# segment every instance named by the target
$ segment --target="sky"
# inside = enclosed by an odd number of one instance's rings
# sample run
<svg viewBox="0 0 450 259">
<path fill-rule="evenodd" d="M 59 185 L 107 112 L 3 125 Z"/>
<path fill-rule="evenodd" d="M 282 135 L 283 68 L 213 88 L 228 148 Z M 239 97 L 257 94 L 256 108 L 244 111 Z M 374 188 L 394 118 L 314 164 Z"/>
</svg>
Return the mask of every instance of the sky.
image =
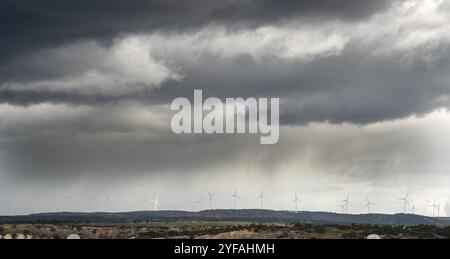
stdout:
<svg viewBox="0 0 450 259">
<path fill-rule="evenodd" d="M 450 137 L 450 111 L 450 2 L 443 0 L 236 0 L 221 1 L 199 0 L 186 1 L 178 0 L 42 0 L 2 0 L 0 8 L 0 215 L 64 211 L 124 211 L 153 209 L 152 199 L 160 194 L 161 210 L 208 210 L 207 191 L 217 193 L 213 200 L 212 208 L 233 208 L 231 197 L 236 188 L 241 198 L 238 208 L 259 208 L 257 197 L 262 189 L 268 198 L 266 209 L 292 210 L 295 192 L 301 197 L 301 210 L 340 212 L 339 203 L 350 193 L 350 213 L 366 213 L 366 198 L 375 203 L 371 212 L 398 213 L 403 211 L 402 197 L 409 193 L 409 199 L 418 209 L 418 213 L 431 216 L 434 200 L 442 204 L 441 215 L 450 215 Z M 280 98 L 280 141 L 274 145 L 261 145 L 256 135 L 176 135 L 170 130 L 172 100 L 179 97 L 192 98 L 194 89 L 202 89 L 205 97 L 230 98 Z"/>
</svg>

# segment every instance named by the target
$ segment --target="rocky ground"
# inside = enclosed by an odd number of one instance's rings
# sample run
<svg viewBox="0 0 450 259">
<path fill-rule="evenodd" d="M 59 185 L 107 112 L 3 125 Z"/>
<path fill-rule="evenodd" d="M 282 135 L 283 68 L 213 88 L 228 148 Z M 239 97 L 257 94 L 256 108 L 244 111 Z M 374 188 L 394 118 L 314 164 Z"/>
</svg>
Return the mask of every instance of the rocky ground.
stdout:
<svg viewBox="0 0 450 259">
<path fill-rule="evenodd" d="M 0 239 L 65 239 L 72 234 L 77 234 L 83 239 L 151 239 L 158 238 L 181 239 L 265 239 L 269 238 L 280 239 L 363 239 L 372 234 L 376 234 L 385 239 L 445 239 L 450 238 L 450 228 L 441 228 L 430 226 L 404 227 L 379 227 L 360 225 L 345 226 L 331 225 L 313 225 L 270 223 L 265 224 L 241 222 L 211 222 L 189 221 L 176 221 L 172 222 L 139 222 L 118 224 L 0 224 Z"/>
</svg>

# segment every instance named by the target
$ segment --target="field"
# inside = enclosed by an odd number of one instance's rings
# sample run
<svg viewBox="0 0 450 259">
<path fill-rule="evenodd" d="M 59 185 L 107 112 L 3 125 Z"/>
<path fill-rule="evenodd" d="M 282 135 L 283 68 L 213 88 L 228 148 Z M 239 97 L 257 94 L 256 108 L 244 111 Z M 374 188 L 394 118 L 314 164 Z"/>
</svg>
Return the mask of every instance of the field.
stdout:
<svg viewBox="0 0 450 259">
<path fill-rule="evenodd" d="M 335 225 L 319 225 L 297 224 L 268 223 L 231 222 L 223 221 L 219 222 L 209 221 L 182 221 L 160 222 L 140 222 L 116 224 L 0 224 L 0 238 L 13 239 L 64 239 L 71 234 L 77 234 L 83 239 L 210 239 L 364 239 L 370 234 L 377 234 L 384 239 L 450 239 L 450 227 L 442 228 L 433 226 L 399 227 L 386 226 L 380 227 L 365 225 L 353 225 L 349 226 Z"/>
</svg>

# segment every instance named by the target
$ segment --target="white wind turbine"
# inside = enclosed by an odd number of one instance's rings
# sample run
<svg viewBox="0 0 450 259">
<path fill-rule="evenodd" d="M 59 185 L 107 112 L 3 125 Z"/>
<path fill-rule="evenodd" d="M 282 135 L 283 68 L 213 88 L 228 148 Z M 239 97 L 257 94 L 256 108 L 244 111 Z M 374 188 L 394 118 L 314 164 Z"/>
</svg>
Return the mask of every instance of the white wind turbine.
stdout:
<svg viewBox="0 0 450 259">
<path fill-rule="evenodd" d="M 404 202 L 404 213 L 407 214 L 407 207 L 409 204 L 409 199 L 408 201 L 409 196 L 409 192 L 404 198 L 400 198 L 399 200 Z"/>
<path fill-rule="evenodd" d="M 67 200 L 74 200 L 72 199 L 76 198 L 77 194 L 66 194 L 64 195 Z"/>
<path fill-rule="evenodd" d="M 345 213 L 345 206 L 346 208 L 345 204 L 341 204 L 338 206 L 342 209 L 342 213 L 346 214 Z"/>
<path fill-rule="evenodd" d="M 415 203 L 416 202 L 412 201 L 412 206 L 411 210 L 413 215 L 416 215 L 416 211 L 418 210 L 416 206 L 415 207 Z"/>
<path fill-rule="evenodd" d="M 436 199 L 434 202 L 435 203 L 429 206 L 433 208 L 433 217 L 437 216 L 436 215 L 436 210 L 438 207 L 440 212 L 440 203 L 438 206 L 437 201 Z"/>
<path fill-rule="evenodd" d="M 371 207 L 372 205 L 376 205 L 376 203 L 372 203 L 368 198 L 366 198 L 367 202 L 366 206 L 368 210 L 368 214 L 371 214 Z"/>
<path fill-rule="evenodd" d="M 240 201 L 241 197 L 238 195 L 237 190 L 236 188 L 235 191 L 233 195 L 231 195 L 231 198 L 235 199 L 234 200 L 234 210 L 238 209 L 237 208 L 237 202 L 238 198 Z"/>
<path fill-rule="evenodd" d="M 145 204 L 144 203 L 144 208 L 147 209 L 147 203 L 149 200 L 148 196 L 145 192 L 144 194 L 144 198 L 143 201 Z"/>
<path fill-rule="evenodd" d="M 218 194 L 208 191 L 207 192 L 209 200 L 209 209 L 212 209 L 212 203 L 214 196 L 215 196 Z"/>
<path fill-rule="evenodd" d="M 348 214 L 350 201 L 349 202 L 350 194 L 348 194 L 346 199 L 341 201 L 343 204 L 343 209 L 345 214 Z"/>
<path fill-rule="evenodd" d="M 66 200 L 67 200 L 67 206 L 68 208 L 66 209 L 70 210 L 70 207 L 71 201 L 77 197 L 77 194 L 66 194 L 64 195 Z"/>
<path fill-rule="evenodd" d="M 264 200 L 269 200 L 264 194 L 263 190 L 261 190 L 261 192 L 259 196 L 258 195 L 257 199 L 260 200 L 260 209 L 264 209 Z"/>
<path fill-rule="evenodd" d="M 154 200 L 151 200 L 149 201 L 154 203 L 154 211 L 156 211 L 159 209 L 157 208 L 161 206 L 160 205 L 159 201 L 160 195 L 158 194 Z"/>
<path fill-rule="evenodd" d="M 301 202 L 302 202 L 298 197 L 297 193 L 295 193 L 294 200 L 291 202 L 295 204 L 295 212 L 298 213 L 298 203 Z"/>
<path fill-rule="evenodd" d="M 438 218 L 440 218 L 440 212 L 441 204 L 440 202 L 437 206 L 438 214 Z"/>
<path fill-rule="evenodd" d="M 105 210 L 108 211 L 110 209 L 108 205 L 111 199 L 110 200 L 110 196 L 109 193 L 103 201 L 105 205 Z"/>
</svg>

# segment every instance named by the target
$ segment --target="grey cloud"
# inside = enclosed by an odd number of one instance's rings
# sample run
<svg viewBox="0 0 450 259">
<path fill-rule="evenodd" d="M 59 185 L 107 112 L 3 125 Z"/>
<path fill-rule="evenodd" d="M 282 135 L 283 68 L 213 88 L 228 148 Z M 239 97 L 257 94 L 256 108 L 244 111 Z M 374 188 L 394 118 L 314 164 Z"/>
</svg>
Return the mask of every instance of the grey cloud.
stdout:
<svg viewBox="0 0 450 259">
<path fill-rule="evenodd" d="M 427 50 L 428 54 L 439 53 L 436 62 L 429 64 L 419 57 L 406 66 L 402 63 L 403 53 L 398 53 L 387 56 L 377 56 L 369 54 L 367 49 L 357 47 L 353 44 L 345 49 L 341 55 L 330 57 L 318 58 L 310 62 L 280 60 L 275 57 L 262 62 L 257 62 L 247 56 L 225 61 L 213 56 L 205 56 L 195 64 L 190 66 L 188 76 L 180 82 L 166 82 L 159 93 L 169 92 L 174 93 L 173 98 L 178 95 L 191 96 L 193 89 L 199 88 L 204 89 L 205 95 L 222 97 L 237 96 L 269 96 L 281 98 L 281 123 L 286 124 L 303 124 L 326 121 L 337 123 L 345 122 L 363 124 L 406 117 L 416 114 L 421 115 L 449 105 L 447 98 L 440 98 L 450 95 L 450 88 L 447 83 L 450 57 L 449 44 L 445 43 L 431 50 Z"/>
<path fill-rule="evenodd" d="M 140 106 L 133 108 L 132 104 L 118 106 L 107 106 L 100 108 L 82 108 L 60 107 L 45 119 L 32 115 L 39 112 L 39 106 L 32 106 L 30 111 L 19 113 L 12 111 L 7 114 L 14 114 L 14 120 L 1 128 L 0 150 L 2 161 L 2 170 L 11 178 L 23 178 L 44 181 L 48 179 L 63 179 L 67 180 L 93 176 L 103 176 L 107 178 L 126 175 L 130 177 L 148 175 L 160 176 L 173 174 L 177 175 L 194 176 L 201 172 L 216 172 L 255 171 L 260 175 L 279 177 L 286 171 L 294 175 L 303 171 L 305 175 L 323 174 L 333 177 L 352 177 L 354 182 L 376 181 L 399 175 L 420 175 L 425 171 L 435 170 L 432 161 L 440 166 L 435 173 L 442 174 L 450 166 L 445 155 L 435 156 L 436 152 L 442 149 L 441 145 L 446 145 L 448 141 L 443 142 L 436 139 L 424 138 L 421 128 L 425 127 L 434 128 L 437 122 L 429 118 L 415 120 L 411 123 L 406 121 L 390 122 L 361 128 L 354 126 L 336 126 L 324 124 L 317 124 L 304 127 L 282 127 L 280 143 L 273 146 L 260 146 L 258 136 L 239 135 L 217 136 L 174 135 L 168 130 L 169 122 L 163 120 L 159 127 L 152 121 L 146 121 L 141 118 L 129 118 Z M 161 115 L 169 117 L 164 109 L 160 109 Z M 447 122 L 441 130 L 445 132 L 449 126 Z"/>
<path fill-rule="evenodd" d="M 447 18 L 445 10 L 435 11 L 437 23 L 430 29 L 428 19 L 411 23 L 414 12 L 408 12 L 409 17 L 391 21 L 390 26 L 403 28 L 402 32 L 384 28 L 384 18 L 405 13 L 404 9 L 397 6 L 379 18 L 374 18 L 362 23 L 349 24 L 322 22 L 316 26 L 303 24 L 304 19 L 282 24 L 271 29 L 254 33 L 250 30 L 222 32 L 223 27 L 209 26 L 200 31 L 196 30 L 175 34 L 160 32 L 145 35 L 151 48 L 149 55 L 154 63 L 163 64 L 182 76 L 180 80 L 164 79 L 156 88 L 144 87 L 144 91 L 123 93 L 116 95 L 112 93 L 100 95 L 91 94 L 87 95 L 57 87 L 16 91 L 12 88 L 3 88 L 0 93 L 0 101 L 21 105 L 46 102 L 59 103 L 99 105 L 127 100 L 152 104 L 167 104 L 178 96 L 192 97 L 193 89 L 203 88 L 206 97 L 255 97 L 262 96 L 281 97 L 281 122 L 286 125 L 326 121 L 337 123 L 347 122 L 363 124 L 425 114 L 436 109 L 449 106 L 450 89 L 447 83 L 450 57 L 450 45 L 443 26 Z M 4 81 L 33 82 L 37 80 L 56 79 L 56 84 L 68 77 L 77 77 L 91 70 L 96 71 L 104 66 L 99 60 L 108 55 L 109 48 L 88 41 L 75 43 L 64 47 L 37 52 L 32 55 L 15 59 L 2 68 Z M 317 8 L 324 11 L 323 2 L 319 1 Z M 258 42 L 265 37 L 269 43 L 265 45 Z M 290 33 L 301 35 L 298 39 L 290 37 Z M 373 30 L 369 37 L 365 30 Z M 424 32 L 424 37 L 413 37 Z M 283 42 L 291 40 L 290 46 Z M 264 1 L 257 4 L 270 4 Z"/>
<path fill-rule="evenodd" d="M 0 59 L 14 56 L 23 55 L 39 48 L 55 46 L 79 40 L 93 39 L 106 44 L 122 33 L 135 33 L 159 30 L 173 30 L 177 31 L 199 27 L 213 23 L 231 25 L 259 26 L 306 15 L 313 16 L 320 16 L 325 19 L 332 18 L 340 18 L 345 20 L 360 19 L 366 17 L 387 7 L 394 0 L 343 0 L 339 1 L 329 0 L 268 0 L 220 1 L 198 0 L 191 1 L 175 0 L 133 0 L 124 2 L 119 0 L 99 0 L 94 2 L 87 0 L 72 0 L 63 2 L 55 0 L 32 1 L 22 0 L 6 0 L 0 3 L 0 31 L 2 35 L 0 42 Z"/>
<path fill-rule="evenodd" d="M 312 122 L 328 121 L 335 123 L 347 122 L 361 124 L 407 117 L 414 114 L 421 115 L 449 105 L 450 87 L 447 85 L 450 55 L 448 42 L 426 51 L 427 55 L 439 57 L 430 64 L 419 56 L 406 65 L 401 62 L 404 54 L 402 52 L 378 56 L 367 54 L 369 50 L 355 42 L 350 45 L 338 56 L 317 58 L 307 63 L 295 60 L 287 61 L 274 56 L 262 61 L 256 61 L 250 56 L 223 59 L 219 56 L 204 54 L 193 63 L 189 62 L 182 58 L 166 56 L 172 65 L 178 68 L 184 76 L 180 81 L 170 80 L 163 82 L 160 88 L 139 93 L 119 96 L 87 96 L 74 93 L 37 91 L 16 92 L 9 90 L 3 90 L 0 99 L 5 102 L 23 105 L 44 102 L 82 104 L 92 105 L 130 100 L 146 103 L 157 104 L 168 103 L 175 98 L 182 96 L 192 98 L 194 89 L 203 89 L 205 97 L 281 97 L 281 123 L 286 124 L 306 124 Z"/>
</svg>

